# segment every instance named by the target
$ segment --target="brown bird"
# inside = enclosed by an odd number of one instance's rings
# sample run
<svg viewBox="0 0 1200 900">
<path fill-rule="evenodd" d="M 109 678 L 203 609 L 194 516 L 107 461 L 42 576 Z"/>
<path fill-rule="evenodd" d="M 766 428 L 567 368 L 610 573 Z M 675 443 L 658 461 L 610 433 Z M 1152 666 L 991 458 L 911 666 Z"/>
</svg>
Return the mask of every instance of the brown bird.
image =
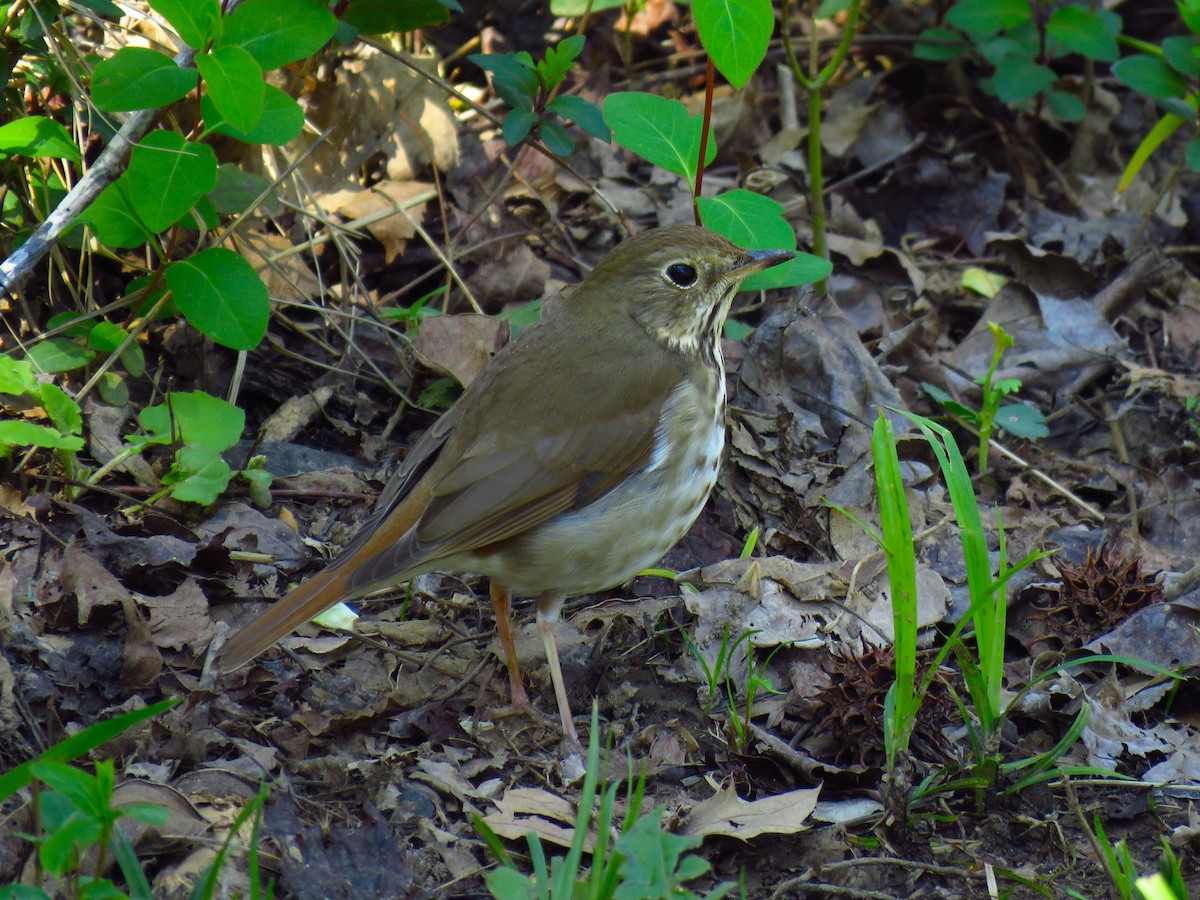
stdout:
<svg viewBox="0 0 1200 900">
<path fill-rule="evenodd" d="M 645 232 L 618 245 L 553 313 L 495 356 L 449 411 L 422 436 L 383 492 L 373 515 L 333 563 L 277 602 L 224 645 L 218 665 L 229 672 L 335 603 L 376 593 L 431 571 L 488 575 L 515 708 L 529 708 L 510 634 L 510 593 L 538 597 L 537 617 L 565 736 L 578 745 L 552 631 L 566 597 L 618 586 L 661 558 L 690 528 L 715 484 L 724 441 L 725 376 L 719 337 L 733 298 L 745 277 L 793 257 L 787 250 L 741 250 L 722 237 L 696 226 L 676 225 Z"/>
</svg>

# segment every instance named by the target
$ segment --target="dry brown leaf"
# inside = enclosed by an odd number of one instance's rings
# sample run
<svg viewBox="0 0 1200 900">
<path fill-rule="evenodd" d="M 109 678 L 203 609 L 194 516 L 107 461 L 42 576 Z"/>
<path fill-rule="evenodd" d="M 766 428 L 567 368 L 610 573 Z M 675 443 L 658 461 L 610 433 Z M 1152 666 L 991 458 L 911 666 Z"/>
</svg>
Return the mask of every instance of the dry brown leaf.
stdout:
<svg viewBox="0 0 1200 900">
<path fill-rule="evenodd" d="M 292 248 L 292 244 L 284 235 L 249 231 L 244 234 L 245 240 L 238 248 L 242 256 L 257 269 L 268 290 L 269 296 L 273 299 L 294 302 L 307 302 L 321 293 L 321 283 L 309 267 L 301 254 L 293 253 L 276 260 L 277 256 Z"/>
<path fill-rule="evenodd" d="M 452 378 L 464 386 L 468 385 L 507 341 L 509 332 L 507 323 L 488 316 L 469 314 L 431 317 L 423 321 L 412 345 L 415 353 L 423 365 L 435 372 Z"/>
<path fill-rule="evenodd" d="M 414 204 L 412 199 L 434 191 L 433 185 L 420 182 L 383 181 L 368 189 L 338 190 L 319 195 L 317 201 L 322 209 L 355 220 L 367 217 L 381 216 L 364 227 L 384 246 L 385 261 L 389 263 L 404 250 L 408 240 L 416 233 L 415 223 L 420 221 L 424 214 L 426 200 Z"/>
<path fill-rule="evenodd" d="M 518 839 L 530 832 L 536 833 L 540 839 L 564 847 L 569 847 L 573 841 L 576 813 L 571 803 L 562 797 L 538 788 L 513 788 L 496 802 L 497 811 L 484 817 L 484 822 L 503 838 Z M 589 833 L 584 845 L 585 852 L 590 852 L 595 845 L 595 836 Z"/>
<path fill-rule="evenodd" d="M 807 829 L 809 819 L 817 803 L 821 788 L 801 789 L 752 801 L 739 799 L 731 781 L 711 798 L 695 806 L 689 815 L 683 829 L 684 834 L 694 836 L 722 835 L 746 841 L 763 834 L 793 834 Z"/>
</svg>

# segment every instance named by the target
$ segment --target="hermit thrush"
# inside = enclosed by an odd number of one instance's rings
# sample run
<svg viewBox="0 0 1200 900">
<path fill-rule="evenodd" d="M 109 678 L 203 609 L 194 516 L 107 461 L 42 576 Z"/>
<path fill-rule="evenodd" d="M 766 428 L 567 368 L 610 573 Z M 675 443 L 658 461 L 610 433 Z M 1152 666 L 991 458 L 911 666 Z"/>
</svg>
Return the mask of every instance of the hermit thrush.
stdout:
<svg viewBox="0 0 1200 900">
<path fill-rule="evenodd" d="M 385 489 L 372 516 L 336 560 L 237 633 L 221 650 L 220 667 L 232 671 L 334 603 L 375 593 L 432 570 L 489 576 L 499 635 L 506 652 L 514 706 L 528 706 L 510 635 L 510 592 L 538 598 L 537 617 L 565 735 L 578 745 L 552 631 L 566 597 L 620 585 L 656 561 L 682 537 L 700 512 L 716 480 L 724 439 L 725 378 L 719 337 L 733 297 L 745 277 L 793 257 L 787 250 L 742 251 L 722 237 L 693 225 L 675 225 L 645 232 L 618 245 L 552 315 L 496 355 L 451 409 L 422 436 Z"/>
</svg>

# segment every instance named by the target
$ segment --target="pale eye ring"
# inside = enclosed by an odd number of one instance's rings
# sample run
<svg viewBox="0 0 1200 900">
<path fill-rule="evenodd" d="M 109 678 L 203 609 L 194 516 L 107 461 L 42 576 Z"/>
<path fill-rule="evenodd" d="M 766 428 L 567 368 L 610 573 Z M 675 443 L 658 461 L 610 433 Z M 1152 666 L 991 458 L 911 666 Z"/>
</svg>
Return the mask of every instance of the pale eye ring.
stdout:
<svg viewBox="0 0 1200 900">
<path fill-rule="evenodd" d="M 677 287 L 682 288 L 688 288 L 694 285 L 698 279 L 698 274 L 695 268 L 689 264 L 681 263 L 675 263 L 666 267 L 664 273 L 668 280 Z"/>
</svg>

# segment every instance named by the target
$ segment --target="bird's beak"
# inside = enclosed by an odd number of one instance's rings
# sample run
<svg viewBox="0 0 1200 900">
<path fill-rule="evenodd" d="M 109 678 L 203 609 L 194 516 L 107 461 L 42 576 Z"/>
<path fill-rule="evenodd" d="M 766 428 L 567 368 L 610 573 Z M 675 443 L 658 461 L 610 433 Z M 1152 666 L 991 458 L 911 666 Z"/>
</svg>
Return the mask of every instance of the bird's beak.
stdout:
<svg viewBox="0 0 1200 900">
<path fill-rule="evenodd" d="M 795 257 L 795 253 L 791 251 L 775 249 L 767 249 L 763 250 L 744 250 L 744 261 L 732 269 L 730 274 L 738 278 L 743 278 L 789 260 Z"/>
</svg>

